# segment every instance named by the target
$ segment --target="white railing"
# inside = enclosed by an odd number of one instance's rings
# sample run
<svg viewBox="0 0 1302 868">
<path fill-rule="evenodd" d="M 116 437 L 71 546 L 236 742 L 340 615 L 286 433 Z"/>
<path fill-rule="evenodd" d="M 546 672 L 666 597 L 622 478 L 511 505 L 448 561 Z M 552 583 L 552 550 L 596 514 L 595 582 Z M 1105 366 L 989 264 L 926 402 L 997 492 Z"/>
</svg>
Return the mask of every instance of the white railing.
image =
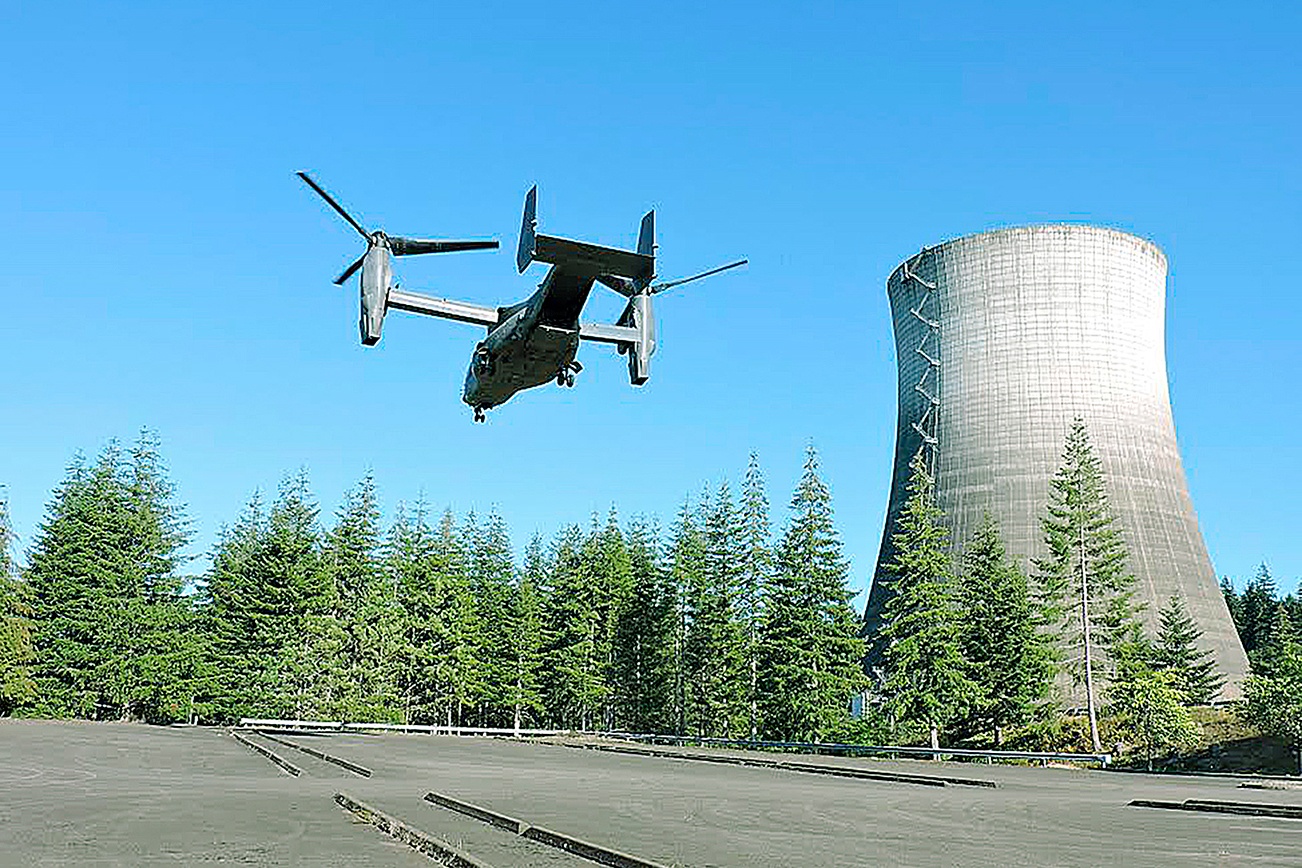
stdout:
<svg viewBox="0 0 1302 868">
<path fill-rule="evenodd" d="M 468 727 L 433 725 L 368 723 L 335 721 L 241 718 L 238 727 L 244 729 L 263 729 L 294 730 L 308 732 L 383 732 L 422 733 L 436 735 L 470 735 L 528 737 L 552 736 L 567 733 L 567 730 L 547 729 Z"/>
<path fill-rule="evenodd" d="M 1088 763 L 1109 766 L 1113 756 L 1109 753 L 1010 751 L 835 743 L 747 740 L 655 734 L 547 729 L 473 727 L 272 719 L 241 718 L 239 727 L 245 729 L 294 730 L 308 732 L 389 732 L 463 736 L 530 737 L 570 736 L 603 738 L 646 743 L 747 749 L 790 750 L 804 753 L 932 758 L 949 757 L 969 759 Z"/>
</svg>

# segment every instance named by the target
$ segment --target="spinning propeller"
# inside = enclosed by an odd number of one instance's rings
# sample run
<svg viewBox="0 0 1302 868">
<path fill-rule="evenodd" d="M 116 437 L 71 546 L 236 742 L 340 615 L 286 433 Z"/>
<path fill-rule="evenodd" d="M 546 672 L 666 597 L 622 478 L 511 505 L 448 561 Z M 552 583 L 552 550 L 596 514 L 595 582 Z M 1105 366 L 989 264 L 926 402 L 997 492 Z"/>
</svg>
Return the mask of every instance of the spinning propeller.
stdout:
<svg viewBox="0 0 1302 868">
<path fill-rule="evenodd" d="M 308 175 L 302 171 L 295 173 L 368 242 L 367 251 L 346 268 L 333 283 L 340 286 L 359 269 L 372 249 L 379 247 L 386 249 L 394 255 L 401 256 L 498 248 L 499 242 L 495 240 L 441 240 L 413 239 L 397 236 L 390 236 L 381 230 L 369 232 Z"/>
</svg>

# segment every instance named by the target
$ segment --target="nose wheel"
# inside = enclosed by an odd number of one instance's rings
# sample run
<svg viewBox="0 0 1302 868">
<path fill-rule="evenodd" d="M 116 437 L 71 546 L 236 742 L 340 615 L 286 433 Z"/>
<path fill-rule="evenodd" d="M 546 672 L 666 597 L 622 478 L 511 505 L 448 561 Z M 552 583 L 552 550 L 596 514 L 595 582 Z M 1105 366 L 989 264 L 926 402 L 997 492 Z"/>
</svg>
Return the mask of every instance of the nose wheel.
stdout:
<svg viewBox="0 0 1302 868">
<path fill-rule="evenodd" d="M 486 418 L 485 411 L 480 407 L 475 407 L 473 410 L 473 414 L 474 422 L 479 423 L 484 423 Z"/>
</svg>

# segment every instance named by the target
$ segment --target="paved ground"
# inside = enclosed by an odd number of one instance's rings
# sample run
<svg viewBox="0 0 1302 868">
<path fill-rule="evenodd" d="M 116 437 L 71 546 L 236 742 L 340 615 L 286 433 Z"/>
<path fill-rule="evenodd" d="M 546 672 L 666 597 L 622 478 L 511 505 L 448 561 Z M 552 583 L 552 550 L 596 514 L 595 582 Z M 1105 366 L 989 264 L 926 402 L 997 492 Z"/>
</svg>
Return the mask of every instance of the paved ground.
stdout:
<svg viewBox="0 0 1302 868">
<path fill-rule="evenodd" d="M 465 849 L 493 866 L 579 866 L 586 862 L 421 801 L 433 790 L 669 866 L 1022 865 L 1302 865 L 1302 821 L 1132 808 L 1128 801 L 1206 799 L 1302 805 L 1302 790 L 1243 790 L 1233 778 L 1191 778 L 953 763 L 806 758 L 818 764 L 995 781 L 998 789 L 956 786 L 941 788 L 499 740 L 399 735 L 290 736 L 286 739 L 359 763 L 375 773 L 368 779 L 268 740 L 259 740 L 304 771 L 295 779 L 220 731 L 100 724 L 0 721 L 0 865 L 199 865 L 208 864 L 398 866 L 434 864 L 336 807 L 331 795 L 340 790 Z"/>
</svg>

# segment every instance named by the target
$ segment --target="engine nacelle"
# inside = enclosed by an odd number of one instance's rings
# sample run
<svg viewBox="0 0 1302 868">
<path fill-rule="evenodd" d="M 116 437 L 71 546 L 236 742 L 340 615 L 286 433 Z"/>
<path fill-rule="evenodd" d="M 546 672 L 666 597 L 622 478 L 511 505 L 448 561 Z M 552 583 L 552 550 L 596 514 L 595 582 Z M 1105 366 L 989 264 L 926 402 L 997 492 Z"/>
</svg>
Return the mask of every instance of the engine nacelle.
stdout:
<svg viewBox="0 0 1302 868">
<path fill-rule="evenodd" d="M 373 346 L 380 340 L 383 322 L 387 309 L 387 303 L 392 281 L 392 263 L 390 251 L 384 245 L 375 245 L 369 249 L 365 256 L 359 280 L 360 294 L 360 310 L 359 327 L 362 345 Z"/>
<path fill-rule="evenodd" d="M 638 330 L 639 336 L 638 341 L 627 349 L 629 377 L 632 385 L 642 385 L 649 379 L 650 369 L 650 359 L 656 349 L 656 331 L 651 294 L 642 293 L 631 297 L 620 323 Z"/>
</svg>

